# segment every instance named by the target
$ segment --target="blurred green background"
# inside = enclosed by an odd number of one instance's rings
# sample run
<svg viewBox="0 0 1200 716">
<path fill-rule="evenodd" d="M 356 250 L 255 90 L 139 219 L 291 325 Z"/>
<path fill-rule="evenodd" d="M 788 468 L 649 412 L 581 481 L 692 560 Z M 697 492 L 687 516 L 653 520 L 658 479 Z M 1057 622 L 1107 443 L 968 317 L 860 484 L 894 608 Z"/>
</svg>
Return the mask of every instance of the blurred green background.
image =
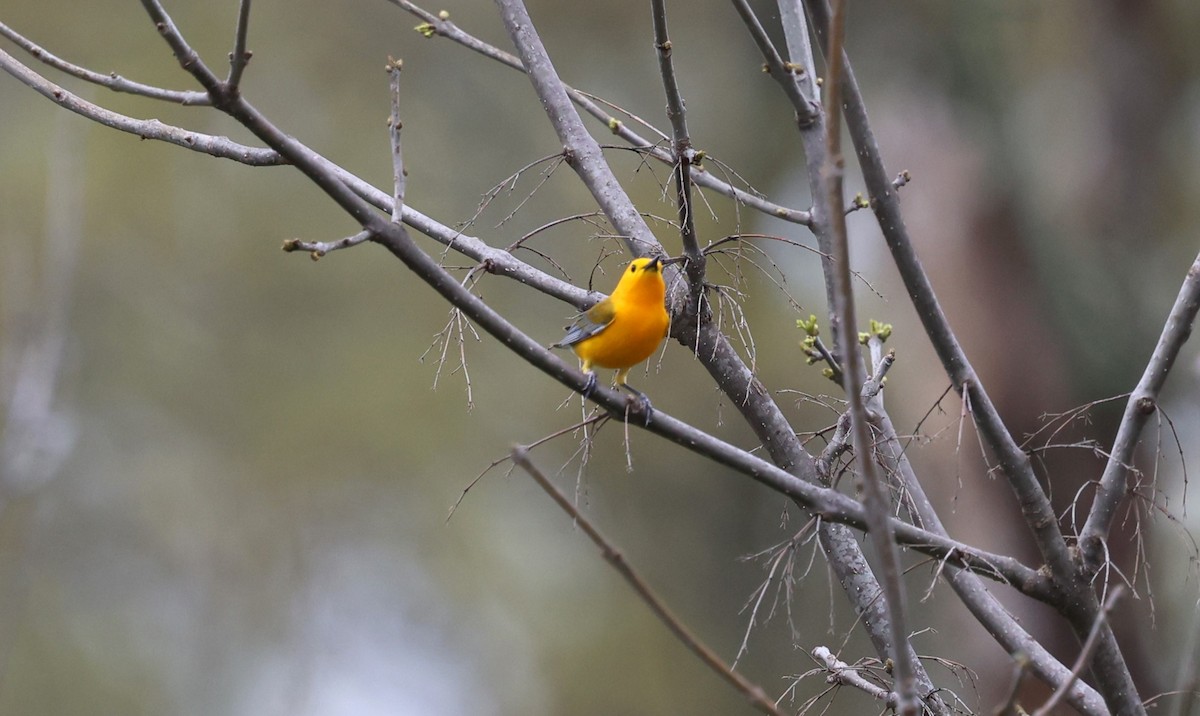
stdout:
<svg viewBox="0 0 1200 716">
<path fill-rule="evenodd" d="M 666 633 L 585 539 L 524 474 L 491 470 L 447 523 L 447 510 L 468 482 L 518 442 L 527 443 L 579 420 L 579 401 L 487 339 L 465 341 L 472 402 L 454 344 L 439 377 L 435 336 L 448 322 L 447 305 L 378 247 L 366 245 L 314 262 L 279 250 L 283 239 L 330 240 L 355 233 L 355 225 L 291 168 L 254 169 L 108 130 L 59 109 L 7 75 L 0 77 L 0 505 L 0 714 L 621 714 L 748 713 L 750 708 Z M 848 44 L 890 170 L 914 174 L 902 194 L 909 226 L 950 319 L 1015 434 L 1033 433 L 1052 414 L 1132 388 L 1197 246 L 1200 217 L 1200 6 L 1190 2 L 869 2 L 852 3 Z M 386 56 L 403 57 L 404 144 L 410 205 L 450 226 L 473 218 L 482 195 L 521 166 L 561 149 L 524 77 L 441 39 L 422 39 L 413 18 L 383 1 L 259 0 L 254 4 L 245 95 L 287 132 L 388 191 Z M 740 610 L 766 575 L 762 562 L 740 559 L 789 537 L 802 519 L 782 498 L 635 430 L 628 435 L 609 424 L 580 471 L 577 436 L 564 436 L 533 453 L 687 622 L 727 660 L 737 655 L 749 616 Z M 807 208 L 807 185 L 791 114 L 729 4 L 671 2 L 667 10 L 694 142 L 782 204 Z M 1133 542 L 1134 516 L 1123 516 L 1115 548 L 1139 595 L 1120 612 L 1120 629 L 1144 697 L 1175 688 L 1193 634 L 1195 510 L 1183 513 L 1180 451 L 1152 425 L 1143 464 L 1178 523 L 1160 516 Z M 535 1 L 529 9 L 563 78 L 666 128 L 647 3 Z M 59 55 L 96 70 L 173 88 L 192 88 L 137 3 L 5 1 L 0 19 Z M 923 426 L 912 456 L 955 537 L 1036 561 L 1006 486 L 988 477 L 971 428 L 958 435 L 960 403 L 949 397 Z M 742 263 L 754 366 L 770 390 L 832 393 L 799 352 L 795 317 L 825 312 L 816 257 L 798 248 L 768 244 L 767 276 Z M 806 651 L 825 644 L 850 661 L 873 655 L 819 556 L 796 587 L 789 620 L 782 603 L 752 631 L 740 669 L 775 695 L 814 666 Z M 878 293 L 862 288 L 860 315 L 893 322 L 899 361 L 889 377 L 889 407 L 901 430 L 912 430 L 947 387 L 867 212 L 850 217 L 856 265 Z M 917 652 L 961 662 L 981 678 L 930 664 L 935 680 L 986 713 L 1009 686 L 1010 662 L 942 586 L 925 595 L 929 566 L 910 571 Z M 684 347 L 668 343 L 661 361 L 632 374 L 658 407 L 747 448 L 754 440 Z M 535 169 L 483 211 L 467 231 L 501 247 L 551 219 L 595 208 L 564 166 L 506 221 L 541 180 Z M 38 66 L 51 79 L 112 110 L 250 141 L 246 132 L 212 110 L 174 106 L 90 87 Z M 540 341 L 556 340 L 571 308 L 493 276 L 483 278 L 478 292 Z M 234 3 L 167 3 L 177 23 L 212 67 L 224 68 L 237 9 Z M 1198 463 L 1197 351 L 1187 346 L 1163 400 L 1190 466 Z M 582 284 L 608 242 L 590 225 L 570 223 L 533 240 Z M 700 223 L 704 241 L 746 230 L 812 243 L 806 232 L 713 198 Z M 645 212 L 673 216 L 665 168 L 613 151 L 614 168 Z M 1056 504 L 1064 509 L 1102 464 L 1089 449 L 1046 452 Z M 491 3 L 448 1 L 436 6 L 467 30 L 511 50 Z M 995 590 L 1069 664 L 1076 647 L 1051 613 Z M 829 427 L 836 415 L 793 392 L 778 397 L 801 433 Z M 1120 403 L 1101 407 L 1059 438 L 1111 440 Z M 844 690 L 828 714 L 877 713 L 870 699 Z M 795 686 L 796 705 L 826 688 L 818 675 Z M 607 291 L 623 258 L 613 256 L 594 280 Z M 658 236 L 675 252 L 678 239 L 661 223 Z"/>
</svg>

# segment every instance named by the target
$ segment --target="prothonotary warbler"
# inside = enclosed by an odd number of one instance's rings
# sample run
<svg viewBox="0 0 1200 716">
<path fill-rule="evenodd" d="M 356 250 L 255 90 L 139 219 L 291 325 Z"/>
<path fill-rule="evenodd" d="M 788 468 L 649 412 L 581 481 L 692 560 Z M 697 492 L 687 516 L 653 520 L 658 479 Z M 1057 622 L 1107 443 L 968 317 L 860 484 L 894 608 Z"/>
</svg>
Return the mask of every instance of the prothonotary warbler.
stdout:
<svg viewBox="0 0 1200 716">
<path fill-rule="evenodd" d="M 665 306 L 665 284 L 662 274 L 663 265 L 676 262 L 655 257 L 634 259 L 625 270 L 611 295 L 577 316 L 573 324 L 567 328 L 567 335 L 552 347 L 570 347 L 580 359 L 582 369 L 589 377 L 583 394 L 588 395 L 595 389 L 597 379 L 593 368 L 597 366 L 617 370 L 613 384 L 624 388 L 640 398 L 649 410 L 649 402 L 645 395 L 627 384 L 626 379 L 629 370 L 652 355 L 666 335 L 670 319 Z"/>
</svg>

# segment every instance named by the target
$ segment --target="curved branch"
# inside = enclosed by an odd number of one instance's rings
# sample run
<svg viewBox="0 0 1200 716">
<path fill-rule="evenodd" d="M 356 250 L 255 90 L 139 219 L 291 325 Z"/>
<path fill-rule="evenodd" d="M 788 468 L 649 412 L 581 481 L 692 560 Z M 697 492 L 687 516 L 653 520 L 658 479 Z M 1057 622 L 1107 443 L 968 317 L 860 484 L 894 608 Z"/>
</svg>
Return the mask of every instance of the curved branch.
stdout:
<svg viewBox="0 0 1200 716">
<path fill-rule="evenodd" d="M 165 124 L 155 119 L 147 120 L 136 119 L 113 112 L 85 100 L 44 78 L 5 52 L 0 49 L 0 67 L 15 78 L 65 109 L 104 125 L 146 139 L 159 140 L 199 152 L 253 166 L 274 166 L 288 163 L 279 154 L 270 149 L 246 146 L 235 142 L 226 137 L 204 134 Z"/>
<path fill-rule="evenodd" d="M 132 94 L 187 105 L 209 106 L 210 102 L 207 93 L 196 91 L 177 91 L 153 86 L 129 80 L 115 73 L 104 74 L 87 69 L 61 59 L 17 32 L 0 21 L 0 34 L 13 42 L 38 60 L 73 77 L 107 88 L 113 91 Z"/>
</svg>

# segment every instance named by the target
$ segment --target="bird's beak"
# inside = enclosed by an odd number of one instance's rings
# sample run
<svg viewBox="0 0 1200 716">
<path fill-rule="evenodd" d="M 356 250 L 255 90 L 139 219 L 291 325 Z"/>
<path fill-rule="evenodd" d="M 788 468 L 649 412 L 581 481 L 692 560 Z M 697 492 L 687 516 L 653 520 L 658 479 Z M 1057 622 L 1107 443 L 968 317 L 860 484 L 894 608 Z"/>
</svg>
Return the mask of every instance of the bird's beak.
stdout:
<svg viewBox="0 0 1200 716">
<path fill-rule="evenodd" d="M 673 264 L 685 262 L 688 260 L 686 256 L 681 256 L 665 259 L 658 259 L 658 263 L 662 266 L 672 265 Z"/>
</svg>

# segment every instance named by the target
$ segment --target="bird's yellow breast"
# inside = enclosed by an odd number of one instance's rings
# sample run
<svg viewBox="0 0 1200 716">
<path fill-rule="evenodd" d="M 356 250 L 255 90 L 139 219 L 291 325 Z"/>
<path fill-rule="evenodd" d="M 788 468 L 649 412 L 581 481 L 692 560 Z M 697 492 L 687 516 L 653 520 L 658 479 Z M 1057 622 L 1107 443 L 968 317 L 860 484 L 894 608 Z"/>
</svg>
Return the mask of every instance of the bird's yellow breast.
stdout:
<svg viewBox="0 0 1200 716">
<path fill-rule="evenodd" d="M 613 319 L 602 331 L 572 346 L 576 354 L 584 361 L 604 368 L 615 369 L 629 368 L 645 360 L 653 354 L 665 335 L 669 324 L 669 316 L 665 308 L 661 293 L 655 298 L 652 294 L 649 301 L 638 295 L 623 297 L 616 294 L 612 297 L 613 305 Z"/>
</svg>

